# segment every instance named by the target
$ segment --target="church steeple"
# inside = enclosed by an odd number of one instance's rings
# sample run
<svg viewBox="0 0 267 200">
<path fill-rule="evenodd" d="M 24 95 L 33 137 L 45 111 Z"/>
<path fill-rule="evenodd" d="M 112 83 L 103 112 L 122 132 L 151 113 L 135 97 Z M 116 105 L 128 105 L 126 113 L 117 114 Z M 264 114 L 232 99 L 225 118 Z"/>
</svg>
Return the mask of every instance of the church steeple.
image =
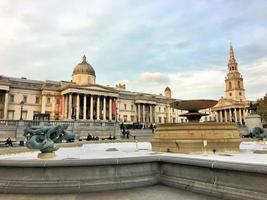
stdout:
<svg viewBox="0 0 267 200">
<path fill-rule="evenodd" d="M 245 95 L 245 91 L 243 82 L 243 78 L 241 74 L 238 71 L 238 67 L 237 69 L 238 64 L 237 63 L 234 55 L 234 51 L 231 42 L 230 45 L 230 54 L 228 66 L 229 71 L 226 77 L 225 82 L 225 96 L 227 99 L 231 99 L 237 101 L 245 101 L 246 99 Z"/>
<path fill-rule="evenodd" d="M 229 72 L 234 71 L 238 71 L 237 66 L 238 65 L 235 58 L 234 53 L 233 46 L 232 48 L 232 44 L 230 41 L 230 54 L 228 66 Z"/>
</svg>

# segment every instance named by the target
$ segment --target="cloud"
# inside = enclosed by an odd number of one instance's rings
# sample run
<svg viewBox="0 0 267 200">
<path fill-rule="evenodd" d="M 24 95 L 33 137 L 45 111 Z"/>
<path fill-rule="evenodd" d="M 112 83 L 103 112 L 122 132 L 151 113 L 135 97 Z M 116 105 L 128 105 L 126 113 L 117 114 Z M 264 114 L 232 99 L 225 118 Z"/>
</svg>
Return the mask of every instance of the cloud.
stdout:
<svg viewBox="0 0 267 200">
<path fill-rule="evenodd" d="M 169 82 L 169 78 L 168 75 L 158 72 L 143 72 L 140 76 L 141 80 L 144 81 L 148 82 L 161 83 L 167 84 Z"/>
<path fill-rule="evenodd" d="M 234 46 L 236 58 L 240 66 L 240 71 L 243 75 L 248 98 L 256 99 L 266 93 L 266 78 L 267 32 L 267 5 L 265 1 L 192 1 L 188 0 L 180 1 L 171 0 L 167 2 L 163 0 L 145 1 L 117 0 L 119 1 L 95 0 L 88 1 L 82 0 L 78 2 L 61 0 L 56 1 L 50 0 L 39 2 L 32 0 L 25 2 L 4 0 L 0 2 L 0 25 L 3 29 L 0 33 L 0 73 L 7 76 L 24 77 L 40 80 L 70 80 L 73 68 L 81 61 L 82 54 L 87 54 L 88 62 L 95 68 L 98 84 L 113 85 L 121 80 L 127 80 L 127 88 L 130 90 L 160 94 L 168 84 L 177 98 L 218 98 L 224 94 L 224 79 L 226 75 L 229 52 L 228 39 L 232 40 Z"/>
</svg>

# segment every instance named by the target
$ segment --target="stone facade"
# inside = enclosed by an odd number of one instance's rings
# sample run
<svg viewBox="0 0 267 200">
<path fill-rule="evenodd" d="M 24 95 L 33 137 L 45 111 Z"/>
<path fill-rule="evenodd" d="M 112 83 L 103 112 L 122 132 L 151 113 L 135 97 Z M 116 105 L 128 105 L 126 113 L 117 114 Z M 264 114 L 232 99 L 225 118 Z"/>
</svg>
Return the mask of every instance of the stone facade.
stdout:
<svg viewBox="0 0 267 200">
<path fill-rule="evenodd" d="M 164 95 L 159 95 L 135 92 L 127 91 L 125 84 L 119 84 L 115 87 L 112 87 L 96 84 L 96 77 L 95 72 L 91 65 L 87 63 L 85 55 L 82 62 L 75 67 L 72 76 L 72 81 L 43 81 L 29 80 L 25 78 L 17 78 L 0 76 L 0 119 L 9 120 L 18 120 L 21 118 L 24 120 L 32 120 L 34 115 L 40 113 L 45 114 L 49 114 L 51 120 L 79 120 L 102 121 L 120 121 L 126 123 L 132 123 L 136 122 L 143 123 L 147 126 L 156 123 L 171 123 L 186 122 L 185 118 L 178 116 L 184 112 L 170 107 L 170 103 L 175 99 L 171 99 L 171 91 L 169 87 L 165 88 Z M 210 117 L 202 120 L 212 120 Z"/>
<path fill-rule="evenodd" d="M 244 87 L 243 78 L 239 71 L 238 70 L 238 65 L 235 58 L 234 53 L 234 51 L 232 46 L 230 43 L 230 56 L 228 66 L 228 73 L 225 79 L 225 95 L 224 99 L 223 97 L 219 100 L 217 105 L 215 105 L 212 109 L 213 115 L 216 119 L 217 122 L 236 122 L 242 124 L 244 124 L 244 118 L 247 116 L 248 112 L 248 108 L 249 104 L 245 96 L 245 91 Z"/>
</svg>

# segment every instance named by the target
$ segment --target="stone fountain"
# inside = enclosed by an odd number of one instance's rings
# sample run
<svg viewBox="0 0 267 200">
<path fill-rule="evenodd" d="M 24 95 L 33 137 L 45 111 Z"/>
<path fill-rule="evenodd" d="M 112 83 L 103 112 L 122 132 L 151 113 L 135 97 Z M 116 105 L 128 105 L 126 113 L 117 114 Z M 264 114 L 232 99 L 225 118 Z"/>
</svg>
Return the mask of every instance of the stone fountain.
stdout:
<svg viewBox="0 0 267 200">
<path fill-rule="evenodd" d="M 188 113 L 180 115 L 188 119 L 189 123 L 178 123 L 162 124 L 158 126 L 156 130 L 155 135 L 151 142 L 153 151 L 167 152 L 184 153 L 205 153 L 228 152 L 239 152 L 239 147 L 241 140 L 236 124 L 231 123 L 199 122 L 200 118 L 208 114 L 198 112 L 199 110 L 206 109 L 212 107 L 216 105 L 217 101 L 211 100 L 185 100 L 183 101 L 177 101 L 172 103 L 171 107 L 182 110 L 188 110 Z"/>
</svg>

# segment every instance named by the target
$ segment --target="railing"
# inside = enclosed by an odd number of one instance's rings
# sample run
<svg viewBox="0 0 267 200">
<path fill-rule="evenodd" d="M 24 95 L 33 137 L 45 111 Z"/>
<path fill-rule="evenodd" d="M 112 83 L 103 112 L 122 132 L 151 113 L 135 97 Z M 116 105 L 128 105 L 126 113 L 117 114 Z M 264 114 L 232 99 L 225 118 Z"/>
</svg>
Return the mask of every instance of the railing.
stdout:
<svg viewBox="0 0 267 200">
<path fill-rule="evenodd" d="M 0 126 L 17 126 L 18 122 L 18 120 L 0 120 Z"/>
<path fill-rule="evenodd" d="M 30 120 L 0 120 L 0 126 L 18 126 L 20 122 L 22 124 L 20 125 L 29 126 L 38 126 L 57 125 L 68 124 L 69 126 L 70 127 L 75 125 L 76 123 L 79 128 L 79 126 L 83 127 L 94 126 L 104 126 L 113 127 L 115 123 L 116 122 L 109 121 L 105 122 L 99 121 L 75 121 L 53 120 L 48 121 Z"/>
</svg>

